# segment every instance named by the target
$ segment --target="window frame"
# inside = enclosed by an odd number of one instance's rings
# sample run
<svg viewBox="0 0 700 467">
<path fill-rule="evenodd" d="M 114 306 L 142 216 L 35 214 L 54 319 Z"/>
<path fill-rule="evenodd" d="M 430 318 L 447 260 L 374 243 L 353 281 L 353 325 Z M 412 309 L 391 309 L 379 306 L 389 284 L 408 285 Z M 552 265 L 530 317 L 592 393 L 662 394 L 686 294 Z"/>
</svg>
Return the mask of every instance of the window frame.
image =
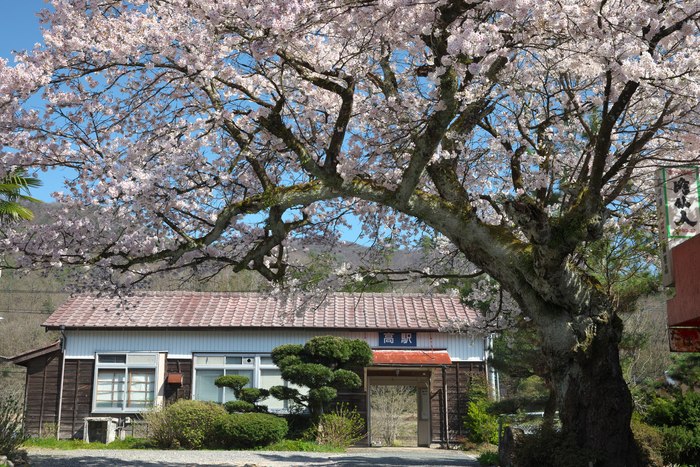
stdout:
<svg viewBox="0 0 700 467">
<path fill-rule="evenodd" d="M 95 363 L 93 379 L 92 402 L 92 413 L 140 413 L 150 410 L 158 404 L 159 389 L 158 387 L 160 367 L 160 360 L 158 352 L 126 352 L 111 351 L 107 352 L 95 352 Z M 97 398 L 99 385 L 99 374 L 101 370 L 105 370 L 123 373 L 123 381 L 124 389 L 120 407 L 98 407 L 98 402 Z M 150 404 L 142 406 L 128 406 L 129 401 L 133 398 L 130 397 L 130 374 L 132 370 L 153 370 L 153 387 L 151 400 Z M 100 362 L 100 356 L 110 356 L 113 355 L 125 355 L 124 363 L 106 362 Z M 148 363 L 130 362 L 129 356 L 135 356 L 142 357 L 146 356 L 151 357 L 153 361 Z M 137 391 L 143 393 L 143 391 Z"/>
<path fill-rule="evenodd" d="M 193 353 L 192 358 L 192 399 L 196 400 L 197 390 L 197 372 L 200 370 L 221 370 L 223 375 L 227 374 L 226 370 L 237 371 L 252 371 L 253 377 L 249 383 L 252 388 L 260 388 L 262 370 L 275 370 L 281 373 L 281 369 L 272 362 L 268 363 L 262 363 L 262 359 L 271 357 L 271 353 L 246 353 L 242 352 L 226 353 L 209 353 Z M 197 363 L 198 357 L 222 357 L 224 363 Z M 280 401 L 284 404 L 283 408 L 269 408 L 270 413 L 289 413 L 289 401 Z M 248 358 L 253 359 L 251 363 L 242 362 L 241 364 L 226 363 L 227 358 L 239 358 L 244 359 Z M 229 401 L 226 397 L 226 392 L 224 388 L 219 388 L 221 403 L 223 404 Z M 288 382 L 283 380 L 284 386 L 288 386 Z M 269 399 L 262 402 L 263 406 Z"/>
</svg>

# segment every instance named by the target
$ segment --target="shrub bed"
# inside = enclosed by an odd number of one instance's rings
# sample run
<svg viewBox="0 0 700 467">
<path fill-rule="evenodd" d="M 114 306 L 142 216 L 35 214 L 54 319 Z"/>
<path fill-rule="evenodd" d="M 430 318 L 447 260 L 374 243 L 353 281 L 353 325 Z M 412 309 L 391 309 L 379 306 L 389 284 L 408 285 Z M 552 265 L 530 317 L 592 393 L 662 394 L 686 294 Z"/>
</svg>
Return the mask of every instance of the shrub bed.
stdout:
<svg viewBox="0 0 700 467">
<path fill-rule="evenodd" d="M 281 441 L 288 431 L 287 420 L 274 415 L 261 413 L 235 413 L 215 419 L 213 427 L 219 446 L 225 448 L 242 449 L 260 447 Z"/>
<path fill-rule="evenodd" d="M 663 437 L 663 445 L 661 449 L 663 459 L 666 464 L 696 465 L 700 456 L 700 394 L 693 392 L 682 393 L 678 392 L 669 397 L 655 397 L 650 404 L 644 421 L 658 428 Z"/>
<path fill-rule="evenodd" d="M 334 411 L 330 413 L 323 414 L 318 424 L 315 428 L 317 442 L 322 445 L 334 446 L 342 448 L 348 447 L 360 440 L 364 437 L 365 423 L 364 419 L 359 415 L 355 409 L 350 409 L 347 405 L 343 404 L 336 407 Z"/>
<path fill-rule="evenodd" d="M 204 447 L 209 447 L 215 434 L 214 428 L 216 419 L 227 416 L 227 412 L 222 406 L 215 403 L 191 400 L 180 400 L 164 409 L 151 412 L 146 415 L 150 438 L 161 448 L 174 448 L 197 449 Z"/>
<path fill-rule="evenodd" d="M 314 425 L 309 414 L 305 413 L 291 413 L 282 416 L 287 420 L 288 426 L 288 431 L 286 438 L 290 440 L 308 440 L 312 439 L 315 440 L 315 431 L 313 432 L 313 436 L 309 436 L 310 430 L 314 428 Z"/>
<path fill-rule="evenodd" d="M 13 460 L 17 454 L 20 446 L 26 438 L 22 428 L 22 407 L 21 402 L 17 399 L 9 397 L 0 397 L 0 455 L 4 455 Z"/>
<path fill-rule="evenodd" d="M 530 466 L 582 467 L 588 467 L 595 464 L 597 460 L 594 453 L 580 449 L 574 440 L 565 436 L 560 432 L 543 426 L 534 433 L 523 436 L 515 446 L 515 457 L 519 465 Z"/>
</svg>

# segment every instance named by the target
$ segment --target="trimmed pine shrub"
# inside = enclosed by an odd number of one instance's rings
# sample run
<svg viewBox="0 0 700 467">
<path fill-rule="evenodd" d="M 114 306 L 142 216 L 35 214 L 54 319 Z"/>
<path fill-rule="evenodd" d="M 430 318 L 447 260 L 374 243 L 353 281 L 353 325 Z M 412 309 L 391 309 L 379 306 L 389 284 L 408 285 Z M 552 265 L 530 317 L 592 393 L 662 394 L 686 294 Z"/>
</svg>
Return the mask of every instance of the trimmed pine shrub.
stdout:
<svg viewBox="0 0 700 467">
<path fill-rule="evenodd" d="M 226 410 L 229 414 L 235 413 L 256 412 L 256 406 L 252 403 L 241 400 L 230 401 L 225 403 L 224 406 Z"/>
</svg>

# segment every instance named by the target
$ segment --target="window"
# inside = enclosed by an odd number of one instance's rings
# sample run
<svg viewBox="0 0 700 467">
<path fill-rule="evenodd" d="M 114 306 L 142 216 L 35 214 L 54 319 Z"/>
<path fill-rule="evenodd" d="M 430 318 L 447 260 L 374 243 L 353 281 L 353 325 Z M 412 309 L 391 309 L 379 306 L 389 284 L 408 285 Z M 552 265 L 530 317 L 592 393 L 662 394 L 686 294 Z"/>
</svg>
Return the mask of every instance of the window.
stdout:
<svg viewBox="0 0 700 467">
<path fill-rule="evenodd" d="M 249 381 L 248 386 L 264 389 L 268 389 L 276 385 L 286 385 L 286 382 L 282 379 L 280 370 L 274 364 L 270 356 L 248 355 L 194 355 L 194 399 L 224 403 L 235 399 L 233 392 L 230 388 L 218 388 L 214 383 L 217 378 L 223 375 L 239 375 L 248 377 Z M 283 411 L 287 409 L 286 402 L 270 397 L 261 402 L 261 405 L 266 405 L 270 411 Z"/>
<path fill-rule="evenodd" d="M 154 405 L 156 394 L 157 355 L 153 354 L 97 354 L 96 363 L 94 405 L 93 410 L 97 412 L 136 412 L 146 410 Z"/>
<path fill-rule="evenodd" d="M 274 368 L 276 369 L 261 369 L 260 376 L 260 388 L 268 389 L 277 385 L 285 386 L 286 382 L 282 378 L 280 369 Z M 262 403 L 267 406 L 270 411 L 277 411 L 286 409 L 286 401 L 281 401 L 271 396 Z"/>
</svg>

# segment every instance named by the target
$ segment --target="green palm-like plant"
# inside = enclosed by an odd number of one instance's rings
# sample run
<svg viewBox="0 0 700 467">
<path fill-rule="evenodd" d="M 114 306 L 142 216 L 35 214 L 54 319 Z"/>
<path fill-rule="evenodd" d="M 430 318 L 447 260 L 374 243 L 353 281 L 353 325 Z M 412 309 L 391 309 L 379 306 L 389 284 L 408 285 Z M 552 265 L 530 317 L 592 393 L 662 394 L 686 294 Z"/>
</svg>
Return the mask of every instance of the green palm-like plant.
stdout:
<svg viewBox="0 0 700 467">
<path fill-rule="evenodd" d="M 35 188 L 41 186 L 41 181 L 36 178 L 28 176 L 24 169 L 18 169 L 10 172 L 0 178 L 0 223 L 4 222 L 22 220 L 29 220 L 33 219 L 33 212 L 29 209 L 21 204 L 21 201 L 37 203 L 41 201 L 28 195 L 30 188 Z"/>
</svg>

